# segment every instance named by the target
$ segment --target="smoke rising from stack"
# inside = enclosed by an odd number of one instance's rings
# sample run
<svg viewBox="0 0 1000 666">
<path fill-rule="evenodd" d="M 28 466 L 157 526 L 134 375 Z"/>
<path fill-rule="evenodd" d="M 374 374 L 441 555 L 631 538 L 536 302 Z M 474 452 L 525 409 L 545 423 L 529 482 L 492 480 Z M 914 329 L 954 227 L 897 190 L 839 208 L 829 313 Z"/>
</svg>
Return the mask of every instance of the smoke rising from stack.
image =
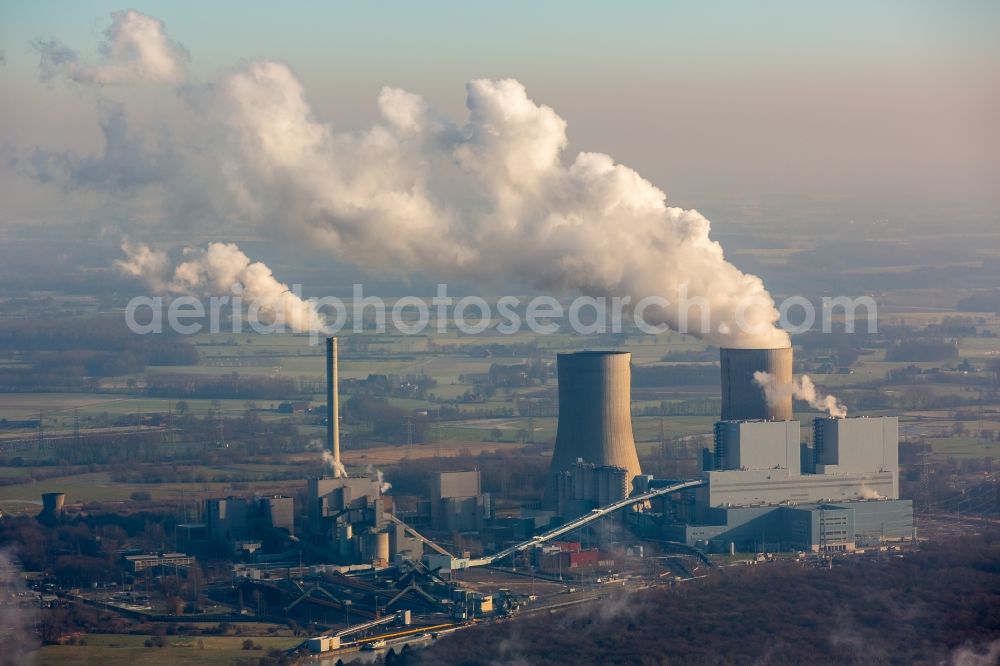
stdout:
<svg viewBox="0 0 1000 666">
<path fill-rule="evenodd" d="M 819 393 L 809 375 L 802 375 L 798 380 L 788 383 L 780 382 L 773 376 L 765 372 L 754 372 L 754 379 L 764 390 L 768 403 L 775 403 L 793 398 L 806 402 L 814 408 L 826 412 L 830 417 L 843 418 L 847 416 L 847 409 L 835 396 Z"/>
<path fill-rule="evenodd" d="M 122 246 L 127 258 L 115 262 L 116 268 L 124 275 L 141 279 L 156 293 L 192 296 L 239 296 L 247 304 L 254 303 L 263 317 L 276 325 L 284 324 L 296 332 L 316 330 L 326 323 L 312 304 L 292 292 L 288 285 L 277 280 L 267 266 L 261 262 L 253 262 L 233 243 L 210 243 L 204 248 L 185 248 L 184 253 L 185 260 L 173 267 L 166 252 L 151 249 L 148 245 L 125 242 Z"/>
<path fill-rule="evenodd" d="M 324 468 L 329 470 L 334 477 L 341 478 L 348 478 L 348 476 L 346 468 L 341 461 L 337 460 L 333 454 L 329 450 L 325 449 L 322 452 L 322 457 Z"/>
<path fill-rule="evenodd" d="M 0 578 L 3 582 L 3 592 L 0 597 L 0 664 L 33 664 L 38 649 L 37 628 L 38 613 L 37 604 L 22 604 L 24 599 L 30 598 L 31 592 L 25 583 L 24 572 L 18 561 L 13 548 L 0 549 Z"/>
<path fill-rule="evenodd" d="M 470 280 L 484 284 L 508 283 L 595 296 L 629 296 L 633 307 L 644 297 L 663 297 L 670 303 L 645 312 L 647 323 L 682 327 L 690 311 L 689 331 L 724 347 L 786 347 L 789 336 L 777 327 L 778 313 L 760 278 L 739 271 L 710 237 L 710 222 L 697 211 L 668 206 L 665 194 L 633 170 L 600 153 L 582 152 L 567 160 L 566 122 L 551 108 L 534 102 L 516 79 L 471 81 L 466 87 L 468 118 L 458 123 L 436 112 L 418 95 L 386 86 L 378 97 L 378 120 L 364 132 L 338 132 L 314 116 L 302 84 L 285 64 L 266 60 L 240 64 L 210 81 L 194 81 L 187 66 L 188 53 L 170 39 L 161 22 L 133 11 L 115 15 L 98 65 L 86 64 L 74 51 L 56 42 L 37 43 L 46 76 L 65 78 L 92 91 L 102 115 L 106 146 L 98 156 L 36 150 L 29 165 L 40 179 L 109 193 L 111 205 L 141 205 L 151 225 L 182 222 L 294 239 L 371 270 L 406 275 L 416 271 L 440 280 Z"/>
<path fill-rule="evenodd" d="M 391 483 L 384 480 L 384 475 L 382 471 L 369 464 L 366 468 L 367 473 L 370 478 L 375 478 L 379 484 L 380 491 L 384 494 L 388 492 L 392 487 Z"/>
</svg>

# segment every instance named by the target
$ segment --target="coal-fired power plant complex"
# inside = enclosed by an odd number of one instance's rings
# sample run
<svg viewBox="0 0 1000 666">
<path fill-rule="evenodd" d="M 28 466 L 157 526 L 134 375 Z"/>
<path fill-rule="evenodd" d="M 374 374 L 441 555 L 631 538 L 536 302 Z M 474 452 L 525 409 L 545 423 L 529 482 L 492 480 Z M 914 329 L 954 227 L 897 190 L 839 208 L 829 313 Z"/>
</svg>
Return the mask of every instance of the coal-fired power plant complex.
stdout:
<svg viewBox="0 0 1000 666">
<path fill-rule="evenodd" d="M 714 428 L 713 447 L 702 452 L 701 486 L 631 505 L 634 511 L 622 513 L 626 522 L 638 525 L 644 534 L 659 533 L 662 538 L 709 550 L 763 550 L 850 551 L 861 543 L 914 537 L 911 501 L 898 500 L 898 423 L 896 417 L 858 418 L 816 417 L 810 430 L 812 442 L 803 437 L 802 423 L 793 416 L 793 352 L 791 347 L 753 349 L 721 348 L 721 415 Z M 658 479 L 642 474 L 633 436 L 630 399 L 630 353 L 589 351 L 558 355 L 559 419 L 544 505 L 559 520 L 572 519 L 609 504 L 684 480 Z M 764 372 L 773 386 L 783 390 L 766 392 L 759 379 Z"/>
<path fill-rule="evenodd" d="M 556 434 L 542 502 L 536 509 L 524 505 L 519 516 L 495 517 L 491 495 L 482 492 L 478 471 L 438 472 L 432 480 L 432 496 L 404 514 L 397 514 L 379 474 L 372 470 L 349 476 L 340 459 L 340 444 L 337 339 L 327 339 L 327 434 L 325 455 L 332 473 L 308 481 L 308 538 L 342 566 L 386 566 L 407 558 L 447 571 L 485 564 L 532 549 L 595 520 L 608 517 L 636 533 L 709 551 L 795 550 L 817 552 L 850 551 L 867 542 L 914 538 L 911 502 L 899 500 L 897 418 L 817 416 L 806 430 L 793 414 L 793 348 L 720 349 L 721 414 L 711 433 L 711 446 L 702 450 L 700 474 L 695 478 L 656 478 L 642 472 L 633 432 L 631 396 L 632 355 L 625 351 L 585 351 L 557 354 L 559 411 Z M 482 546 L 480 553 L 455 555 L 417 532 L 414 525 L 433 534 L 465 533 Z M 510 535 L 521 533 L 524 543 L 512 543 Z"/>
<path fill-rule="evenodd" d="M 204 542 L 241 560 L 233 574 L 243 596 L 258 593 L 301 619 L 348 616 L 361 623 L 309 641 L 309 649 L 322 653 L 376 639 L 364 632 L 392 623 L 391 636 L 402 636 L 514 612 L 537 597 L 512 591 L 518 584 L 533 589 L 535 575 L 547 576 L 546 585 L 565 586 L 564 593 L 576 594 L 577 583 L 625 582 L 618 574 L 649 584 L 649 553 L 670 553 L 655 560 L 687 557 L 693 567 L 714 566 L 711 553 L 759 553 L 787 551 L 823 556 L 915 539 L 912 502 L 899 499 L 898 419 L 890 416 L 846 418 L 841 405 L 803 425 L 792 410 L 797 395 L 804 410 L 830 405 L 803 390 L 807 378 L 793 379 L 793 348 L 720 349 L 721 413 L 709 432 L 687 436 L 682 446 L 686 462 L 700 452 L 698 472 L 685 462 L 685 477 L 660 479 L 642 471 L 632 423 L 632 354 L 621 350 L 592 350 L 557 354 L 558 420 L 542 498 L 512 503 L 506 496 L 498 513 L 477 469 L 456 470 L 443 465 L 431 477 L 423 495 L 394 496 L 376 468 L 346 470 L 341 458 L 338 340 L 326 339 L 326 435 L 321 458 L 303 490 L 306 506 L 294 511 L 295 498 L 279 495 L 209 499 L 204 523 L 177 526 L 186 552 Z M 48 495 L 40 519 L 55 520 L 62 506 L 62 495 Z M 678 569 L 681 576 L 695 577 L 689 569 Z"/>
</svg>

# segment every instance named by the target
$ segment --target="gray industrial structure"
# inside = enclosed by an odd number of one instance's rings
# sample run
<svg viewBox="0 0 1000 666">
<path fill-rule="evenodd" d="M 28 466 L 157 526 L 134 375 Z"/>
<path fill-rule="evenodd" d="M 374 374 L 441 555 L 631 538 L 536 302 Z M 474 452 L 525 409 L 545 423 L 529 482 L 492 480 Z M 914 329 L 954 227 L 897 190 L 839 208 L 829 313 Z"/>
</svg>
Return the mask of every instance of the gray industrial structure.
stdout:
<svg viewBox="0 0 1000 666">
<path fill-rule="evenodd" d="M 762 469 L 787 469 L 791 475 L 798 476 L 801 467 L 800 458 L 800 425 L 798 421 L 720 421 L 715 424 L 714 451 L 714 468 L 722 470 Z"/>
<path fill-rule="evenodd" d="M 204 536 L 217 548 L 221 547 L 235 551 L 245 550 L 251 553 L 260 547 L 260 541 L 281 536 L 279 531 L 289 535 L 294 535 L 294 502 L 292 497 L 278 495 L 254 497 L 250 499 L 239 497 L 213 498 L 206 501 L 205 510 Z M 184 526 L 188 529 L 184 535 L 186 543 L 196 541 L 202 536 L 195 533 L 194 526 Z M 254 547 L 246 548 L 249 542 L 256 543 Z"/>
<path fill-rule="evenodd" d="M 455 532 L 481 530 L 488 519 L 492 518 L 492 503 L 490 494 L 481 492 L 480 474 L 479 470 L 467 471 L 441 472 L 432 477 L 431 504 L 431 514 L 432 528 L 436 530 Z"/>
<path fill-rule="evenodd" d="M 792 419 L 792 394 L 769 403 L 763 390 L 754 377 L 755 372 L 767 372 L 779 385 L 791 385 L 793 372 L 793 356 L 791 347 L 768 349 L 738 349 L 724 348 L 720 350 L 722 404 L 721 420 L 772 420 L 779 421 Z"/>
<path fill-rule="evenodd" d="M 813 447 L 802 443 L 800 422 L 792 420 L 791 396 L 769 404 L 753 373 L 768 372 L 780 385 L 792 383 L 792 351 L 788 349 L 721 349 L 722 418 L 714 427 L 714 450 L 703 455 L 705 484 L 656 508 L 668 509 L 674 521 L 663 523 L 662 534 L 668 539 L 720 550 L 735 547 L 751 550 L 796 549 L 814 551 L 854 550 L 855 546 L 914 537 L 912 502 L 899 499 L 898 462 L 898 418 L 816 418 L 813 423 Z M 644 515 L 635 519 L 658 525 L 656 515 Z"/>
<path fill-rule="evenodd" d="M 703 472 L 707 483 L 694 491 L 687 504 L 675 507 L 682 520 L 665 526 L 665 538 L 722 550 L 730 544 L 748 549 L 853 550 L 856 544 L 913 537 L 912 502 L 898 499 L 898 422 L 895 417 L 865 418 L 817 418 L 814 423 L 817 444 L 811 461 L 800 461 L 800 423 L 796 421 L 722 421 L 715 425 L 715 453 L 710 459 L 715 468 Z"/>
<path fill-rule="evenodd" d="M 558 505 L 557 474 L 569 469 L 579 461 L 599 466 L 617 467 L 626 470 L 627 488 L 631 489 L 632 478 L 641 473 L 632 430 L 630 396 L 630 353 L 613 351 L 587 351 L 574 353 L 564 353 L 557 356 L 559 411 L 556 440 L 546 488 L 545 505 L 554 511 Z"/>
<path fill-rule="evenodd" d="M 309 478 L 307 490 L 307 515 L 310 535 L 313 541 L 326 549 L 342 564 L 375 563 L 385 565 L 391 562 L 399 555 L 419 561 L 424 549 L 419 540 L 407 535 L 403 527 L 391 522 L 386 511 L 385 500 L 382 496 L 382 482 L 374 477 Z"/>
<path fill-rule="evenodd" d="M 248 535 L 247 502 L 243 497 L 229 497 L 227 498 L 215 498 L 207 500 L 205 508 L 205 520 L 208 530 L 209 538 L 216 543 L 221 543 L 245 540 Z"/>
<path fill-rule="evenodd" d="M 556 474 L 557 513 L 565 519 L 575 518 L 601 506 L 605 506 L 629 496 L 630 492 L 629 475 L 625 468 L 613 466 L 605 466 L 579 461 Z"/>
</svg>

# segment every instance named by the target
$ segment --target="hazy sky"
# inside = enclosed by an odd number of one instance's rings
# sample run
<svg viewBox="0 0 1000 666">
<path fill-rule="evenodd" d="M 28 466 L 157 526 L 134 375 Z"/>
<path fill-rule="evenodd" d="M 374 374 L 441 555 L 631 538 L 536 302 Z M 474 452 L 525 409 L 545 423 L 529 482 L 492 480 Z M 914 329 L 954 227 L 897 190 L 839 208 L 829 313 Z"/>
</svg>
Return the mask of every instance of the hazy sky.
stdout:
<svg viewBox="0 0 1000 666">
<path fill-rule="evenodd" d="M 368 126 L 380 88 L 388 84 L 418 93 L 460 122 L 465 116 L 465 81 L 478 78 L 517 77 L 535 101 L 551 106 L 568 122 L 569 156 L 581 150 L 606 152 L 652 181 L 678 206 L 749 211 L 847 200 L 852 214 L 921 216 L 921 210 L 950 210 L 958 217 L 996 216 L 1000 196 L 1000 3 L 994 2 L 786 2 L 504 2 L 134 2 L 131 7 L 164 21 L 168 34 L 190 52 L 193 73 L 206 80 L 246 59 L 265 58 L 287 62 L 297 74 L 317 115 L 340 129 Z M 4 101 L 0 109 L 0 143 L 7 158 L 0 172 L 0 196 L 6 201 L 0 224 L 99 215 L 101 202 L 91 194 L 67 194 L 19 175 L 11 163 L 39 146 L 49 149 L 99 149 L 98 115 L 88 97 L 61 81 L 39 83 L 39 57 L 32 40 L 55 39 L 93 59 L 113 11 L 130 7 L 119 3 L 7 1 L 0 4 L 0 81 Z"/>
</svg>

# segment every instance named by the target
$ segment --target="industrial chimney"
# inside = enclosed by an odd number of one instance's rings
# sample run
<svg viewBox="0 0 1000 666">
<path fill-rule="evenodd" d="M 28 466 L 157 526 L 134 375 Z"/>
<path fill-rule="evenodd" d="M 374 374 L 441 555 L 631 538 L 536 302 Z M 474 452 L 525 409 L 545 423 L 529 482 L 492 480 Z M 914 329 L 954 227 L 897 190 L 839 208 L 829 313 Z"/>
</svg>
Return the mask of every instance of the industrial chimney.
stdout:
<svg viewBox="0 0 1000 666">
<path fill-rule="evenodd" d="M 569 468 L 579 459 L 587 463 L 624 468 L 628 473 L 628 488 L 635 476 L 641 473 L 633 436 L 630 406 L 630 352 L 586 351 L 574 353 L 563 353 L 557 355 L 558 377 L 559 411 L 556 441 L 546 489 L 546 505 L 552 507 L 556 504 L 554 475 Z"/>
<path fill-rule="evenodd" d="M 793 380 L 793 356 L 791 347 L 766 349 L 740 349 L 724 348 L 720 350 L 722 399 L 721 420 L 792 420 L 792 398 L 790 394 L 772 405 L 767 402 L 763 389 L 754 379 L 754 373 L 760 371 L 769 373 L 781 385 L 791 384 Z"/>
<path fill-rule="evenodd" d="M 337 479 L 341 476 L 343 468 L 341 464 L 340 455 L 339 414 L 339 383 L 338 360 L 338 338 L 331 337 L 326 339 L 327 381 L 327 449 L 331 452 L 334 462 L 334 475 Z"/>
</svg>

